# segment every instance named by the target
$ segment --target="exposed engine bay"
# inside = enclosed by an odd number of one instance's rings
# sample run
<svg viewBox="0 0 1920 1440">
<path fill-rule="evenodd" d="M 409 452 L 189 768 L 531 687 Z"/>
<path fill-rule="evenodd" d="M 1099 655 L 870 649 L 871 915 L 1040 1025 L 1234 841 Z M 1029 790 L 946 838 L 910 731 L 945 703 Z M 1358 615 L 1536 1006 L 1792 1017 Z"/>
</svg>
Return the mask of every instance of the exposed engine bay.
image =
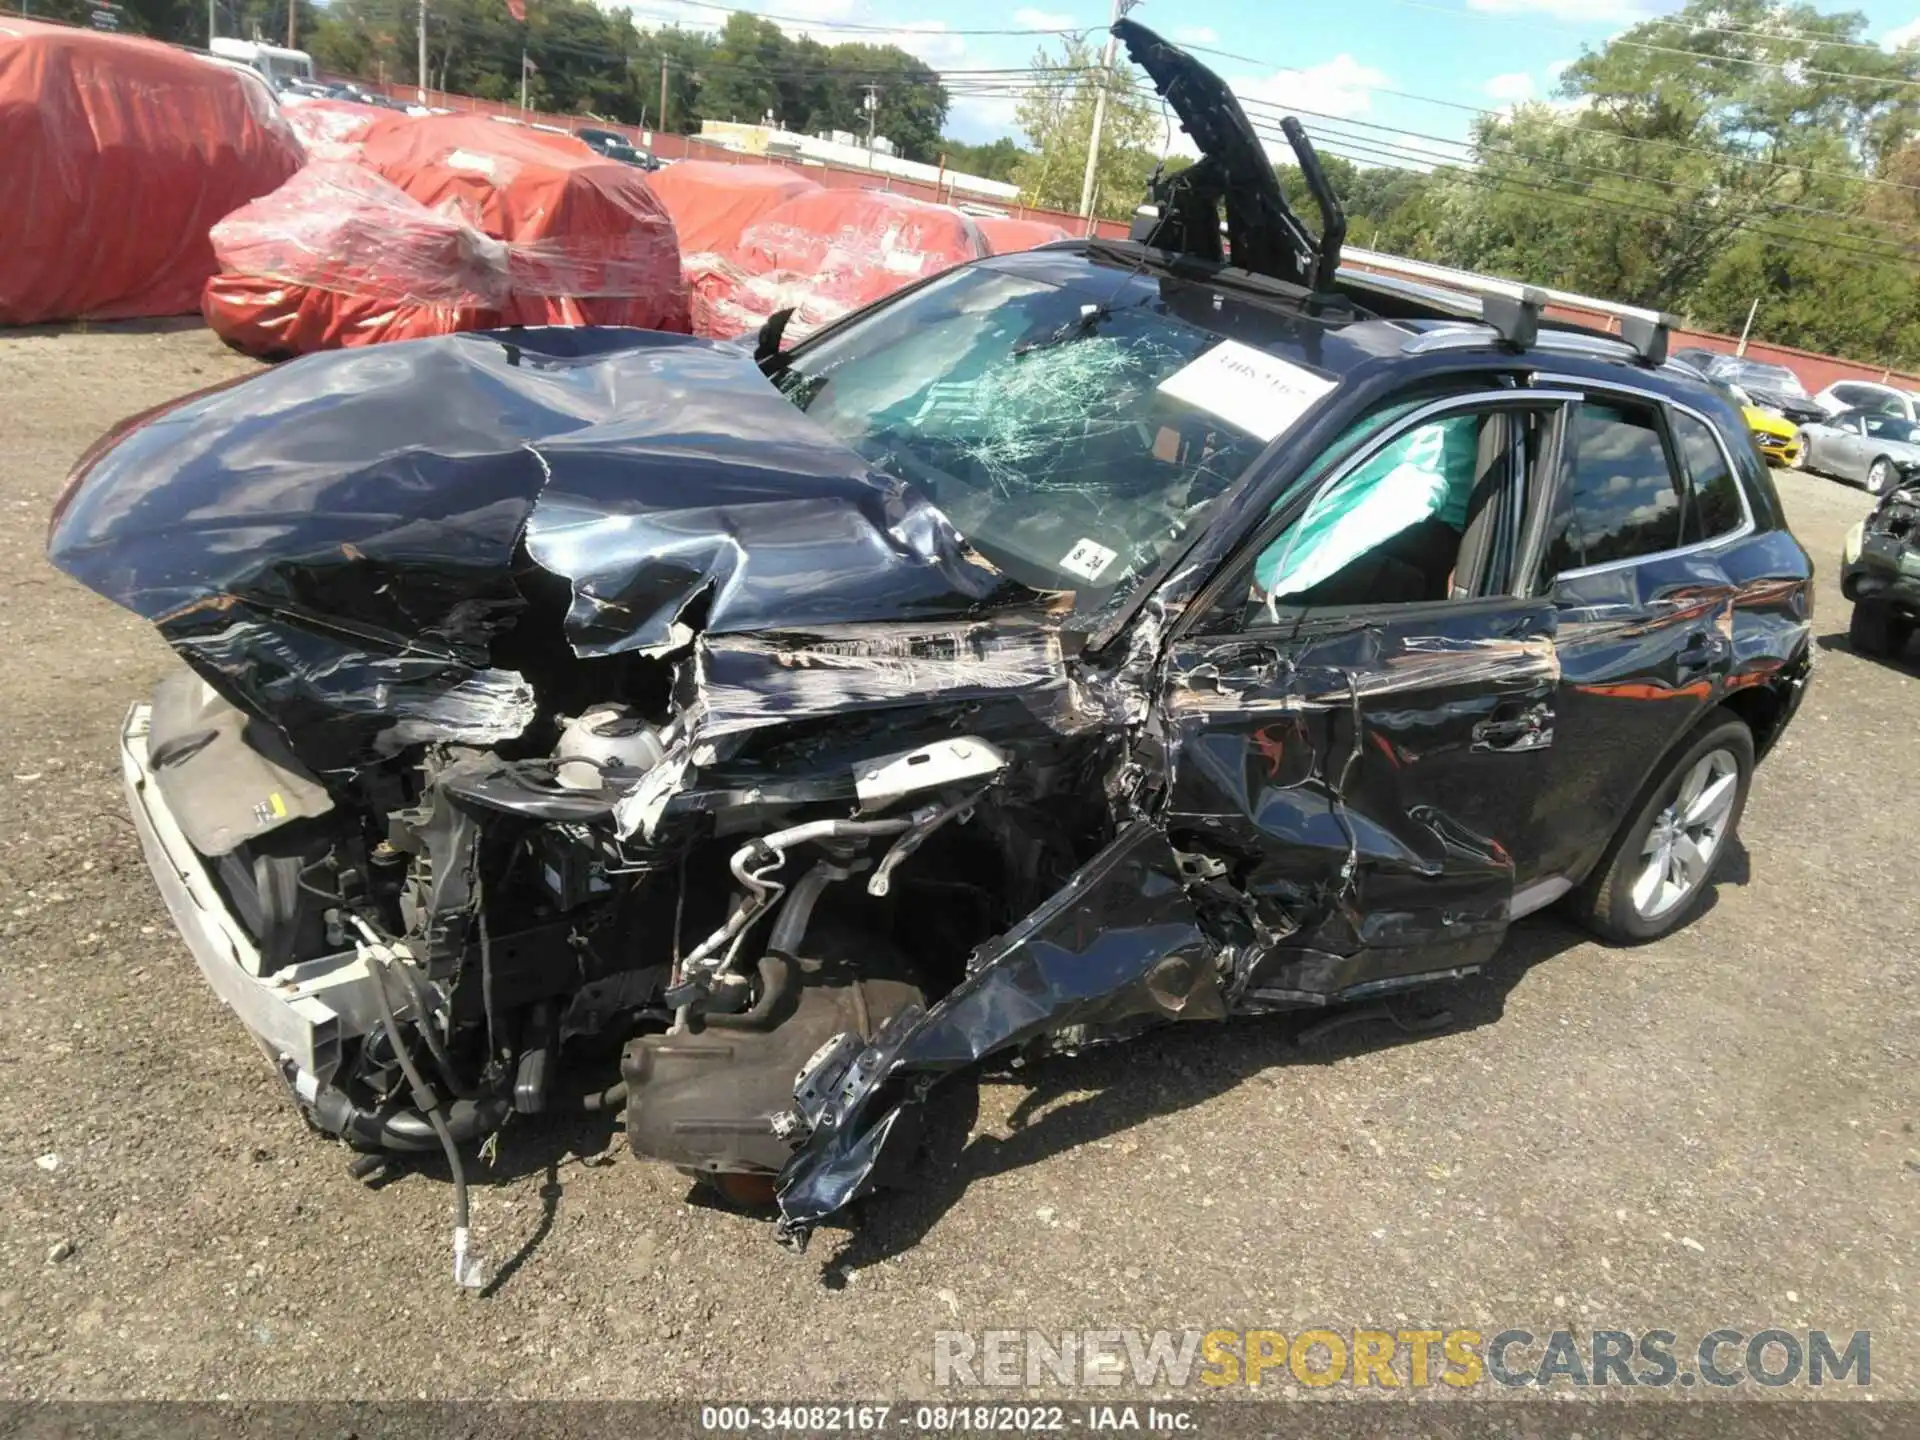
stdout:
<svg viewBox="0 0 1920 1440">
<path fill-rule="evenodd" d="M 185 669 L 168 676 L 144 708 L 146 775 L 253 940 L 260 983 L 299 986 L 323 969 L 348 975 L 325 992 L 337 1019 L 323 1048 L 269 1052 L 313 1125 L 366 1152 L 454 1151 L 519 1116 L 574 1108 L 622 1110 L 633 1150 L 717 1183 L 729 1197 L 773 1199 L 772 1182 L 821 1118 L 846 1055 L 954 988 L 974 948 L 1059 886 L 1101 824 L 1079 801 L 1092 778 L 1060 748 L 1018 766 L 992 741 L 942 725 L 912 749 L 872 752 L 912 738 L 910 726 L 737 749 L 681 792 L 649 843 L 621 833 L 616 806 L 673 752 L 676 724 L 611 700 L 553 720 L 547 749 L 434 745 L 359 770 L 349 788 L 382 808 L 345 806 L 264 726 Z M 561 1073 L 562 1049 L 578 1037 L 624 1040 L 620 1085 L 584 1094 Z M 820 755 L 809 779 L 793 780 L 795 752 Z M 478 1275 L 463 1253 L 456 1274 Z"/>
<path fill-rule="evenodd" d="M 742 354 L 641 332 L 552 330 L 318 356 L 133 421 L 83 460 L 56 513 L 50 548 L 62 568 L 154 622 L 188 664 L 129 717 L 122 762 L 151 867 L 207 978 L 248 1025 L 314 1126 L 369 1154 L 439 1151 L 460 1176 L 460 1150 L 514 1119 L 572 1107 L 621 1111 L 635 1151 L 778 1207 L 790 1243 L 910 1160 L 918 1095 L 932 1079 L 1010 1046 L 1078 1045 L 1180 1014 L 1220 1015 L 1225 958 L 1194 932 L 1191 886 L 1158 828 L 1122 841 L 1144 780 L 1129 737 L 1147 713 L 1152 615 L 1098 660 L 1071 656 L 1064 599 L 1009 578 L 924 498 L 815 426 Z M 621 1044 L 621 1083 L 588 1091 L 561 1072 L 571 1045 Z M 1041 976 L 1056 926 L 1107 956 Z M 1149 934 L 1131 942 L 1113 907 L 1143 911 Z M 455 1273 L 478 1283 L 464 1238 Z"/>
</svg>

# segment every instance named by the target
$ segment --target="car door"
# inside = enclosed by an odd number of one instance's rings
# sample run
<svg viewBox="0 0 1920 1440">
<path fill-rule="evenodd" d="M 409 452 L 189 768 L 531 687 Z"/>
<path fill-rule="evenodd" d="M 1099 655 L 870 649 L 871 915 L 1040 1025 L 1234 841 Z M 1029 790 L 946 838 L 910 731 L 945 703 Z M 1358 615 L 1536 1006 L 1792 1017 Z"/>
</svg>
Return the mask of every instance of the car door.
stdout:
<svg viewBox="0 0 1920 1440">
<path fill-rule="evenodd" d="M 1591 389 L 1571 418 L 1560 454 L 1554 513 L 1534 584 L 1557 605 L 1556 651 L 1561 669 L 1554 753 L 1532 801 L 1541 811 L 1535 831 L 1544 837 L 1536 882 L 1547 896 L 1570 887 L 1584 876 L 1631 809 L 1646 779 L 1669 749 L 1719 696 L 1732 663 L 1736 586 L 1724 565 L 1730 543 L 1753 528 L 1724 436 L 1707 416 L 1650 393 L 1624 389 Z M 1579 824 L 1545 824 L 1554 812 L 1580 816 Z"/>
<path fill-rule="evenodd" d="M 1826 462 L 1823 468 L 1824 473 L 1851 480 L 1863 480 L 1867 463 L 1865 452 L 1865 412 L 1856 409 L 1845 412 L 1832 421 L 1830 442 L 1822 447 Z"/>
<path fill-rule="evenodd" d="M 1567 396 L 1502 390 L 1451 397 L 1362 422 L 1379 427 L 1347 454 L 1341 443 L 1240 547 L 1187 613 L 1192 621 L 1170 642 L 1158 720 L 1165 754 L 1165 822 L 1178 847 L 1208 855 L 1247 899 L 1258 940 L 1245 950 L 1235 998 L 1243 1005 L 1318 1003 L 1482 965 L 1501 944 L 1532 838 L 1533 790 L 1555 741 L 1557 611 L 1551 596 L 1521 597 L 1512 588 L 1546 515 L 1534 505 L 1535 477 L 1547 471 Z M 1426 519 L 1385 534 L 1412 512 Z"/>
</svg>

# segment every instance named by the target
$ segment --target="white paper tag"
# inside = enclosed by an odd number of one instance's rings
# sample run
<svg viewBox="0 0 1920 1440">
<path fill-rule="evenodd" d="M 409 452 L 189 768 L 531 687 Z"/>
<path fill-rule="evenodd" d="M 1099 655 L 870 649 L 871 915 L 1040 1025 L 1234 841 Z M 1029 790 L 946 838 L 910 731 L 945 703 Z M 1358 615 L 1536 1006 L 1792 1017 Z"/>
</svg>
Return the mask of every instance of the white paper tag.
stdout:
<svg viewBox="0 0 1920 1440">
<path fill-rule="evenodd" d="M 1321 397 L 1336 387 L 1334 382 L 1304 368 L 1237 341 L 1226 339 L 1160 383 L 1159 391 L 1212 414 L 1265 442 L 1282 433 Z"/>
<path fill-rule="evenodd" d="M 1059 563 L 1059 569 L 1089 581 L 1095 581 L 1116 557 L 1117 552 L 1086 538 L 1081 538 Z"/>
</svg>

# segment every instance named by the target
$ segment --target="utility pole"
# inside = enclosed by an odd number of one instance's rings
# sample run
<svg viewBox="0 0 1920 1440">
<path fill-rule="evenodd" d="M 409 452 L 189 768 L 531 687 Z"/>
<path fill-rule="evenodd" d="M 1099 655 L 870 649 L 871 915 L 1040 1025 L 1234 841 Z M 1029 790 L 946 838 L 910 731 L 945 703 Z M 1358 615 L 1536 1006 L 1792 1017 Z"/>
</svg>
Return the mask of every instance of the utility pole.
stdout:
<svg viewBox="0 0 1920 1440">
<path fill-rule="evenodd" d="M 660 110 L 659 127 L 664 133 L 668 128 L 668 60 L 664 54 L 661 61 L 660 88 Z"/>
<path fill-rule="evenodd" d="M 217 31 L 217 25 L 216 12 L 217 0 L 208 0 L 207 10 L 209 22 L 208 36 L 209 40 L 209 50 Z"/>
<path fill-rule="evenodd" d="M 867 148 L 869 155 L 869 168 L 872 168 L 878 105 L 880 86 L 870 83 L 863 87 L 866 93 L 864 103 L 868 120 Z"/>
<path fill-rule="evenodd" d="M 1110 28 L 1104 52 L 1103 69 L 1096 95 L 1079 214 L 1091 221 L 1094 201 L 1098 158 L 1102 138 L 1108 89 L 1112 83 L 1118 43 Z M 1115 23 L 1133 8 L 1137 0 L 1113 0 L 1110 24 Z"/>
<path fill-rule="evenodd" d="M 1735 353 L 1740 357 L 1746 354 L 1749 335 L 1757 312 L 1758 300 L 1757 295 L 1750 305 L 1749 312 L 1743 325 Z"/>
<path fill-rule="evenodd" d="M 524 38 L 523 42 L 521 60 L 521 68 L 520 107 L 524 116 L 528 108 L 528 56 Z"/>
<path fill-rule="evenodd" d="M 419 0 L 419 8 L 417 42 L 417 78 L 418 100 L 423 107 L 427 104 L 427 28 L 428 0 Z"/>
<path fill-rule="evenodd" d="M 297 48 L 297 0 L 288 0 L 287 35 L 287 48 L 292 49 Z"/>
</svg>

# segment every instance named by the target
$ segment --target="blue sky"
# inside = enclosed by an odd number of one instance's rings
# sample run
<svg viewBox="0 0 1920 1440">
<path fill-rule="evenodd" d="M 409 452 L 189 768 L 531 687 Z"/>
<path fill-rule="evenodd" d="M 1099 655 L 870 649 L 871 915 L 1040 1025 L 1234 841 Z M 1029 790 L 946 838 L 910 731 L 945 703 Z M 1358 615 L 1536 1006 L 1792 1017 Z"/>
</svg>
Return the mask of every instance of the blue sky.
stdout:
<svg viewBox="0 0 1920 1440">
<path fill-rule="evenodd" d="M 1417 163 L 1423 154 L 1451 158 L 1473 119 L 1472 107 L 1491 109 L 1553 94 L 1557 68 L 1639 20 L 1677 11 L 1677 0 L 1341 0 L 1335 4 L 1278 5 L 1269 0 L 1145 0 L 1133 16 L 1174 39 L 1233 54 L 1201 54 L 1244 98 L 1297 111 L 1318 142 L 1363 163 Z M 997 83 L 983 78 L 962 79 L 962 72 L 1024 66 L 1045 35 L 976 33 L 1088 28 L 1098 41 L 1108 18 L 1109 0 L 1040 0 L 1035 5 L 993 0 L 747 0 L 733 7 L 778 17 L 784 28 L 828 42 L 863 40 L 897 43 L 953 77 L 956 99 L 947 130 L 958 138 L 978 141 L 1018 133 L 1009 96 L 959 93 Z M 1872 0 L 1856 6 L 1869 16 L 1868 38 L 1892 44 L 1920 37 L 1920 0 Z M 642 25 L 668 20 L 710 28 L 725 19 L 721 10 L 671 0 L 602 0 L 632 9 Z M 1384 134 L 1370 125 L 1436 137 L 1431 140 Z"/>
</svg>

